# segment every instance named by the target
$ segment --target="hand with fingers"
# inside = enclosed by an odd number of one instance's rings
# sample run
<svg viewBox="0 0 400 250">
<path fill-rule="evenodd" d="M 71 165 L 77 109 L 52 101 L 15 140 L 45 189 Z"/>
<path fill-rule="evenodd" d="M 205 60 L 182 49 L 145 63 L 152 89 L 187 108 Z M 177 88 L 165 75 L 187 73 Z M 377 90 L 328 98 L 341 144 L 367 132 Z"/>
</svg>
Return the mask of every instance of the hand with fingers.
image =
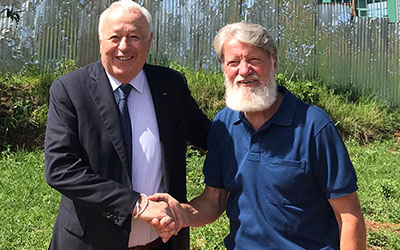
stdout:
<svg viewBox="0 0 400 250">
<path fill-rule="evenodd" d="M 155 202 L 166 203 L 169 207 L 174 215 L 174 227 L 167 223 L 169 218 L 163 218 L 160 220 L 159 218 L 155 218 L 148 223 L 152 225 L 160 236 L 164 243 L 168 241 L 172 236 L 176 235 L 180 231 L 183 226 L 184 217 L 184 211 L 181 205 L 178 201 L 168 194 L 164 193 L 158 193 L 148 197 L 150 202 Z"/>
<path fill-rule="evenodd" d="M 139 201 L 138 208 L 133 213 L 134 218 L 140 220 L 145 221 L 151 225 L 155 224 L 157 225 L 155 228 L 158 233 L 160 231 L 165 232 L 175 232 L 177 229 L 176 217 L 174 212 L 166 201 L 160 200 L 162 199 L 156 201 L 146 197 L 144 200 L 142 195 Z M 155 220 L 155 223 L 151 222 Z M 167 235 L 164 232 L 163 235 Z M 163 241 L 166 242 L 167 240 Z"/>
</svg>

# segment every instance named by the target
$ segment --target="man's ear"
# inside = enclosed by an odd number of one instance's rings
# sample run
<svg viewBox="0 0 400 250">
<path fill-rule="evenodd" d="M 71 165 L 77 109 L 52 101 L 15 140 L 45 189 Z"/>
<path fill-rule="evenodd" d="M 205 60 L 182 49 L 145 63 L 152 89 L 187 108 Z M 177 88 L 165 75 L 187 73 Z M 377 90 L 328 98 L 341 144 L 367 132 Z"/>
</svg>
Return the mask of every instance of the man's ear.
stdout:
<svg viewBox="0 0 400 250">
<path fill-rule="evenodd" d="M 148 42 L 148 50 L 150 50 L 151 43 L 153 38 L 153 32 L 151 32 L 150 35 Z"/>
<path fill-rule="evenodd" d="M 272 58 L 274 65 L 274 74 L 276 74 L 278 66 L 278 58 L 279 57 L 275 56 Z"/>
<path fill-rule="evenodd" d="M 102 35 L 98 34 L 99 48 L 99 52 L 101 52 L 101 48 L 102 44 L 101 42 L 102 38 L 101 40 L 101 36 Z"/>
</svg>

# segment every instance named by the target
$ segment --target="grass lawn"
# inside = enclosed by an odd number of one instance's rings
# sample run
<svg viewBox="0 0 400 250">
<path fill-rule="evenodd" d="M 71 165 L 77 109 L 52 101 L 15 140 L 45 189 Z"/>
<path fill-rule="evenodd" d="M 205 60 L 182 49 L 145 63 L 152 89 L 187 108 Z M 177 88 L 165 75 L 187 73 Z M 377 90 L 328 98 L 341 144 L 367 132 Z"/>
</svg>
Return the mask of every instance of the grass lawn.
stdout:
<svg viewBox="0 0 400 250">
<path fill-rule="evenodd" d="M 375 142 L 365 147 L 360 146 L 355 143 L 347 143 L 348 150 L 356 170 L 358 178 L 359 191 L 358 192 L 363 213 L 366 220 L 367 228 L 367 242 L 372 249 L 381 249 L 400 250 L 400 144 L 393 141 L 386 141 L 384 142 Z"/>
<path fill-rule="evenodd" d="M 59 195 L 45 183 L 44 175 L 43 150 L 39 150 L 32 152 L 20 151 L 16 153 L 3 152 L 0 157 L 0 250 L 27 249 L 31 250 L 38 249 L 47 249 L 55 217 L 58 207 Z M 375 142 L 364 147 L 352 142 L 347 143 L 348 149 L 357 172 L 358 178 L 360 203 L 369 226 L 367 239 L 370 249 L 400 249 L 400 144 L 392 140 L 381 142 Z M 212 224 L 201 228 L 195 228 L 191 230 L 191 243 L 192 249 L 224 249 L 223 240 L 229 230 L 229 222 L 224 214 L 222 217 Z M 200 194 L 204 188 L 202 172 L 201 170 L 204 159 L 197 151 L 188 150 L 188 200 Z"/>
<path fill-rule="evenodd" d="M 32 152 L 26 152 L 22 151 L 12 154 L 3 152 L 0 159 L 0 250 L 27 249 L 47 249 L 51 234 L 52 228 L 58 208 L 59 197 L 58 193 L 50 188 L 46 183 L 44 177 L 44 172 L 43 151 L 40 150 Z"/>
</svg>

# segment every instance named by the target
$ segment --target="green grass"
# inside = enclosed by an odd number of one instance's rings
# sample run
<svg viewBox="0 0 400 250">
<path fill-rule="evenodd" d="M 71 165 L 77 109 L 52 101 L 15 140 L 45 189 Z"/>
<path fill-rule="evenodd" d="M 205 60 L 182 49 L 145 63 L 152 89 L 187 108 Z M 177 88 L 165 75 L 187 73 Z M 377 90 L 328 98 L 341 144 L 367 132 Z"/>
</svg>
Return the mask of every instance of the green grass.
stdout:
<svg viewBox="0 0 400 250">
<path fill-rule="evenodd" d="M 13 153 L 7 152 L 2 153 L 0 159 L 0 250 L 28 249 L 32 250 L 46 249 L 49 243 L 53 225 L 57 211 L 60 195 L 46 184 L 44 177 L 43 150 L 37 150 L 32 152 L 21 151 Z M 366 220 L 384 223 L 390 223 L 394 224 L 393 228 L 369 231 L 367 237 L 369 246 L 381 247 L 381 249 L 400 249 L 400 235 L 398 235 L 400 219 L 400 144 L 390 140 L 375 142 L 365 146 L 354 142 L 348 142 L 347 145 L 358 176 L 359 194 L 361 204 Z M 225 214 L 215 222 L 207 226 L 191 229 L 191 245 L 193 249 L 224 249 L 223 240 L 229 232 L 229 223 Z M 205 157 L 195 150 L 189 149 L 187 154 L 188 170 L 188 200 L 192 199 L 201 193 L 204 187 L 203 180 L 202 167 Z"/>
<path fill-rule="evenodd" d="M 229 223 L 228 219 L 225 213 L 213 223 L 205 226 L 204 227 L 192 228 L 190 236 L 191 246 L 193 250 L 208 249 L 218 250 L 219 249 L 225 249 L 223 242 L 223 240 L 229 232 Z M 189 148 L 187 155 L 187 161 L 188 197 L 189 201 L 197 196 L 201 194 L 205 186 L 204 182 L 204 177 L 202 171 L 202 167 L 206 156 L 199 155 L 201 154 L 197 151 L 193 150 Z"/>
<path fill-rule="evenodd" d="M 379 249 L 388 249 L 393 250 L 400 249 L 400 168 L 400 143 L 396 143 L 395 140 L 377 141 L 363 147 L 354 141 L 346 144 L 351 158 L 357 173 L 359 189 L 358 193 L 363 213 L 366 221 L 371 221 L 389 224 L 391 228 L 381 228 L 376 231 L 369 230 L 367 234 L 367 242 L 369 246 L 380 247 Z"/>
<path fill-rule="evenodd" d="M 51 235 L 52 228 L 58 208 L 59 195 L 46 184 L 44 177 L 43 151 L 40 150 L 32 152 L 21 151 L 16 153 L 2 152 L 0 161 L 0 250 L 25 249 L 47 249 Z"/>
<path fill-rule="evenodd" d="M 367 220 L 400 224 L 400 144 L 393 141 L 385 141 L 383 142 L 374 142 L 365 147 L 360 146 L 353 142 L 348 144 L 348 150 L 350 154 L 358 175 L 359 195 L 364 215 Z"/>
</svg>

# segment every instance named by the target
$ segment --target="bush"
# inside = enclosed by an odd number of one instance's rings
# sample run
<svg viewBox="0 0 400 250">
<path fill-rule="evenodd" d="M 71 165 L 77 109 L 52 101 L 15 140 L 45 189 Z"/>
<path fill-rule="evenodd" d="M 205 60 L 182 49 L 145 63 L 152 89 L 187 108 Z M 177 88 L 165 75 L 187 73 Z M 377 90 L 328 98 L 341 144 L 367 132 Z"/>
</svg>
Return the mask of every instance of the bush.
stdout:
<svg viewBox="0 0 400 250">
<path fill-rule="evenodd" d="M 58 63 L 57 68 L 52 72 L 48 69 L 41 69 L 36 66 L 29 67 L 18 74 L 1 73 L 0 78 L 0 93 L 2 97 L 0 101 L 0 152 L 6 148 L 9 147 L 13 150 L 20 149 L 32 149 L 38 147 L 42 147 L 44 138 L 44 133 L 46 124 L 49 98 L 49 88 L 54 79 L 64 74 L 77 68 L 73 60 L 66 60 Z"/>
<path fill-rule="evenodd" d="M 181 66 L 176 63 L 172 63 L 168 66 L 184 74 L 187 79 L 190 90 L 192 95 L 197 102 L 201 110 L 212 120 L 217 113 L 223 108 L 225 107 L 224 98 L 224 77 L 222 73 L 218 73 L 209 71 L 202 70 L 196 71 Z"/>
<path fill-rule="evenodd" d="M 354 95 L 355 91 L 349 91 L 347 95 L 343 90 L 335 93 L 334 90 L 327 87 L 315 81 L 302 81 L 292 82 L 282 75 L 277 75 L 277 83 L 286 87 L 302 101 L 318 106 L 327 112 L 334 122 L 342 136 L 347 140 L 354 139 L 363 144 L 376 140 L 386 139 L 392 137 L 394 132 L 400 128 L 400 114 L 398 110 L 387 108 L 383 101 L 376 98 L 377 97 L 359 95 L 357 99 Z"/>
<path fill-rule="evenodd" d="M 73 60 L 66 60 L 59 63 L 56 69 L 52 72 L 47 69 L 40 69 L 36 67 L 29 68 L 16 75 L 6 74 L 0 74 L 0 92 L 1 96 L 0 103 L 0 151 L 8 147 L 12 149 L 22 148 L 31 149 L 43 145 L 44 134 L 47 116 L 50 84 L 58 77 L 77 68 Z M 399 110 L 388 108 L 382 101 L 370 96 L 357 95 L 356 91 L 333 90 L 316 81 L 293 81 L 280 74 L 276 76 L 277 84 L 285 86 L 300 99 L 306 102 L 320 107 L 328 113 L 335 123 L 339 131 L 346 140 L 356 139 L 359 143 L 368 143 L 375 140 L 390 138 L 394 132 L 400 133 L 400 114 Z M 205 114 L 211 119 L 225 106 L 224 97 L 224 74 L 203 70 L 195 71 L 171 62 L 170 67 L 181 72 L 186 76 L 191 93 Z"/>
<path fill-rule="evenodd" d="M 318 104 L 321 97 L 322 93 L 328 91 L 325 87 L 321 85 L 316 82 L 308 81 L 298 81 L 294 82 L 286 78 L 287 77 L 281 74 L 277 74 L 279 75 L 276 75 L 276 81 L 278 85 L 284 86 L 301 100 L 304 102 L 311 104 L 316 105 Z"/>
</svg>

